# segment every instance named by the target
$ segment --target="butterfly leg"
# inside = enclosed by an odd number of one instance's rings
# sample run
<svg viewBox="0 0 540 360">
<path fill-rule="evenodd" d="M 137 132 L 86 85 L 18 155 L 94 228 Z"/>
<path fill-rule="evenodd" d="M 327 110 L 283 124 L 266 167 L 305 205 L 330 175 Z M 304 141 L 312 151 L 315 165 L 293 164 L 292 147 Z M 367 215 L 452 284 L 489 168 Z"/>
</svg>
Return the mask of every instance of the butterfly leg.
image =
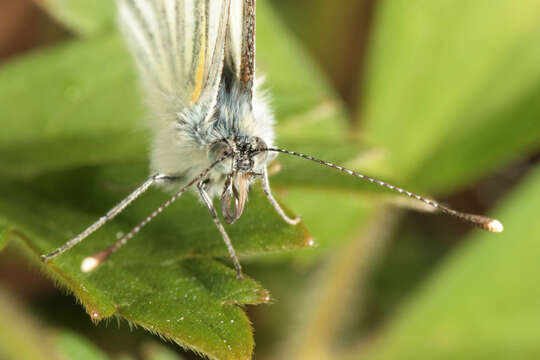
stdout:
<svg viewBox="0 0 540 360">
<path fill-rule="evenodd" d="M 291 225 L 297 225 L 301 219 L 301 215 L 293 219 L 289 218 L 285 213 L 276 200 L 272 195 L 269 183 L 267 169 L 265 168 L 261 177 L 262 182 L 263 190 L 267 198 L 277 212 L 285 222 Z"/>
<path fill-rule="evenodd" d="M 209 210 L 215 224 L 220 232 L 225 243 L 230 256 L 234 264 L 235 268 L 237 272 L 237 276 L 239 279 L 243 278 L 241 266 L 230 239 L 219 219 L 216 211 L 210 198 L 205 189 L 205 181 L 200 181 L 197 186 L 201 197 Z"/>
</svg>

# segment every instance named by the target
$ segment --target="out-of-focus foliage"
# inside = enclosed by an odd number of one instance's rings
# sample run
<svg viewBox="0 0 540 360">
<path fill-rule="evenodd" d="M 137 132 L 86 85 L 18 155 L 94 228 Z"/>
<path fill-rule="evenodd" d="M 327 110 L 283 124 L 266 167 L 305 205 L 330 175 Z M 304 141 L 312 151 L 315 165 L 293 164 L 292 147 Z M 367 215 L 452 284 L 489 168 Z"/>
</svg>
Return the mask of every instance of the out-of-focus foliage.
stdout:
<svg viewBox="0 0 540 360">
<path fill-rule="evenodd" d="M 275 193 L 293 212 L 302 214 L 306 226 L 292 227 L 283 224 L 255 186 L 244 216 L 228 230 L 250 278 L 239 282 L 231 269 L 210 257 L 227 258 L 226 250 L 207 212 L 191 194 L 184 196 L 92 275 L 79 272 L 80 259 L 114 242 L 117 233 L 127 231 L 168 197 L 154 190 L 88 240 L 41 269 L 75 296 L 96 320 L 113 314 L 214 359 L 250 359 L 254 342 L 250 321 L 240 306 L 265 302 L 270 292 L 276 303 L 249 308 L 257 335 L 256 357 L 266 359 L 537 358 L 540 353 L 537 309 L 540 299 L 534 276 L 540 269 L 535 259 L 539 231 L 534 220 L 540 185 L 538 169 L 513 191 L 487 188 L 464 206 L 489 205 L 504 192 L 508 193 L 494 212 L 507 225 L 503 235 L 471 233 L 456 248 L 449 243 L 459 238 L 452 219 L 438 219 L 442 229 L 430 231 L 410 220 L 399 225 L 399 212 L 385 206 L 390 198 L 378 188 L 306 161 L 281 155 L 271 169 L 282 168 L 271 179 Z M 297 34 L 292 33 L 265 0 L 257 1 L 257 66 L 266 77 L 277 121 L 278 144 L 387 179 L 420 192 L 450 195 L 537 151 L 540 144 L 540 47 L 540 0 L 516 1 L 416 0 L 344 1 L 338 5 L 325 1 L 273 1 Z M 37 264 L 38 255 L 57 247 L 100 216 L 146 177 L 148 138 L 135 71 L 114 26 L 113 1 L 37 1 L 60 24 L 72 32 L 70 40 L 14 60 L 0 68 L 1 125 L 0 152 L 0 250 L 10 238 L 24 256 Z M 50 358 L 178 359 L 176 353 L 156 343 L 141 341 L 137 350 L 123 354 L 129 346 L 106 335 L 123 331 L 99 326 L 99 340 L 77 328 L 76 320 L 48 324 L 25 308 L 5 304 L 2 319 L 25 318 L 12 331 L 1 326 L 0 354 L 32 358 L 38 337 L 47 338 Z M 417 251 L 422 242 L 453 250 L 426 282 L 425 273 L 411 274 L 444 254 Z M 350 107 L 346 108 L 304 47 L 319 55 Z M 395 243 L 398 262 L 377 266 Z M 310 236 L 307 226 L 319 245 L 318 249 L 284 252 L 305 247 Z M 396 280 L 378 284 L 376 273 L 386 272 Z M 37 306 L 44 317 L 48 308 Z M 139 333 L 124 337 L 139 339 Z"/>
<path fill-rule="evenodd" d="M 110 31 L 114 26 L 114 1 L 108 1 L 98 0 L 94 1 L 80 0 L 36 0 L 36 2 L 44 8 L 47 12 L 70 30 L 83 37 L 89 37 L 98 35 Z"/>
<path fill-rule="evenodd" d="M 82 337 L 74 333 L 68 332 L 57 334 L 58 351 L 65 357 L 69 359 L 92 360 L 106 360 L 111 359 L 99 349 Z"/>
<path fill-rule="evenodd" d="M 24 307 L 18 304 L 19 301 L 8 294 L 5 288 L 0 288 L 0 317 L 2 320 L 0 323 L 0 358 L 5 359 L 11 359 L 30 360 L 34 359 L 53 360 L 57 359 L 54 353 L 52 340 L 50 336 L 28 312 Z"/>
<path fill-rule="evenodd" d="M 350 359 L 393 359 L 404 358 L 427 359 L 537 359 L 540 355 L 540 285 L 534 275 L 540 272 L 540 266 L 537 255 L 540 251 L 540 224 L 537 220 L 537 208 L 540 201 L 540 168 L 537 167 L 514 192 L 509 198 L 504 201 L 496 212 L 497 217 L 505 220 L 506 232 L 495 237 L 487 233 L 476 233 L 466 238 L 465 242 L 437 271 L 385 329 L 384 334 L 364 357 L 357 353 Z"/>
<path fill-rule="evenodd" d="M 540 1 L 456 1 L 452 0 L 422 1 L 383 1 L 377 11 L 366 80 L 363 116 L 364 134 L 373 144 L 384 148 L 394 178 L 410 182 L 421 189 L 440 192 L 452 191 L 478 179 L 508 162 L 537 149 L 540 142 L 540 102 L 538 102 L 540 81 L 540 23 Z"/>
</svg>

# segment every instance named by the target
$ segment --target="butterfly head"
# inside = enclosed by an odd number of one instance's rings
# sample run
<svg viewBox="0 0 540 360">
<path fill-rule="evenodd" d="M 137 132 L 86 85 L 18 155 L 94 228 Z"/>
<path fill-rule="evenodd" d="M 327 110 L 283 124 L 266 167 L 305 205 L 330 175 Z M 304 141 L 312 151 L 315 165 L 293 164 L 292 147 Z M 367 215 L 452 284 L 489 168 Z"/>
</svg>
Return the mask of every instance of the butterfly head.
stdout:
<svg viewBox="0 0 540 360">
<path fill-rule="evenodd" d="M 268 152 L 260 151 L 267 148 L 266 142 L 259 137 L 246 137 L 236 137 L 233 139 L 224 139 L 214 142 L 209 149 L 209 161 L 212 163 L 224 157 L 229 157 L 216 166 L 216 170 L 225 175 L 240 173 L 258 173 L 266 165 L 268 158 Z"/>
<path fill-rule="evenodd" d="M 266 142 L 259 137 L 253 136 L 241 136 L 230 139 L 222 139 L 213 143 L 209 149 L 209 160 L 212 164 L 222 158 L 229 157 L 216 165 L 215 169 L 224 175 L 226 179 L 221 197 L 222 205 L 222 212 L 225 219 L 228 223 L 232 224 L 241 216 L 245 206 L 250 183 L 257 177 L 263 175 L 266 165 L 269 160 L 268 152 L 264 151 L 267 147 Z"/>
</svg>

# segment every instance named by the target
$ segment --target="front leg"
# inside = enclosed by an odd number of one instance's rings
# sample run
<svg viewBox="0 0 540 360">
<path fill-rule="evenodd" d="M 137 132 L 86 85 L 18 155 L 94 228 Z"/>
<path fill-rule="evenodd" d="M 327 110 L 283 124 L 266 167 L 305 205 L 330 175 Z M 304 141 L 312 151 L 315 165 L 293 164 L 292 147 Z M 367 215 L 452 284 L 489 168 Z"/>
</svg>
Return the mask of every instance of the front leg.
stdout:
<svg viewBox="0 0 540 360">
<path fill-rule="evenodd" d="M 297 225 L 301 220 L 301 215 L 293 219 L 287 216 L 276 200 L 272 195 L 269 183 L 267 170 L 265 167 L 261 178 L 263 190 L 267 198 L 277 212 L 285 222 L 291 225 Z"/>
<path fill-rule="evenodd" d="M 209 210 L 215 224 L 220 232 L 225 243 L 230 256 L 233 261 L 235 268 L 237 272 L 237 278 L 241 279 L 243 276 L 241 266 L 230 239 L 219 219 L 216 211 L 210 198 L 205 189 L 206 185 L 204 181 L 200 181 L 197 186 L 201 197 Z"/>
</svg>

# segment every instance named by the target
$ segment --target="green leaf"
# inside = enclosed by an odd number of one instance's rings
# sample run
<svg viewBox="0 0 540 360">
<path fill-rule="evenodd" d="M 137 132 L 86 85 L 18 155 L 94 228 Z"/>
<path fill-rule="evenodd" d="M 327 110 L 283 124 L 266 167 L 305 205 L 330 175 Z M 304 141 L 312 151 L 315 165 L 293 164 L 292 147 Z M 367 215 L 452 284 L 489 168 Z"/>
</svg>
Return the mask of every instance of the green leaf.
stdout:
<svg viewBox="0 0 540 360">
<path fill-rule="evenodd" d="M 88 360 L 106 360 L 110 358 L 94 345 L 84 338 L 73 332 L 64 331 L 57 335 L 57 343 L 59 350 L 67 359 Z"/>
<path fill-rule="evenodd" d="M 143 158 L 146 147 L 146 134 L 136 128 L 141 119 L 140 101 L 135 90 L 137 87 L 129 58 L 123 49 L 120 39 L 115 35 L 96 40 L 68 43 L 3 67 L 0 72 L 0 93 L 3 105 L 2 109 L 4 130 L 0 134 L 0 164 L 3 169 L 2 176 L 21 177 L 33 176 L 41 172 L 69 167 L 116 162 Z M 37 96 L 28 89 L 48 89 Z"/>
<path fill-rule="evenodd" d="M 110 245 L 115 239 L 118 232 L 127 231 L 170 196 L 156 192 L 145 196 L 88 240 L 50 262 L 47 268 L 54 278 L 75 293 L 95 321 L 115 314 L 188 347 L 219 359 L 250 358 L 253 342 L 249 322 L 243 311 L 233 304 L 256 304 L 268 301 L 268 293 L 252 280 L 237 281 L 234 270 L 206 258 L 210 256 L 227 256 L 227 251 L 206 209 L 190 194 L 181 199 L 162 214 L 118 253 L 92 274 L 84 274 L 79 270 L 82 259 Z M 128 191 L 124 190 L 143 176 L 145 168 L 131 165 L 89 168 L 43 175 L 32 181 L 0 182 L 0 215 L 26 236 L 27 245 L 38 255 L 50 251 L 70 238 L 100 216 Z M 286 225 L 265 200 L 260 191 L 253 191 L 244 216 L 228 230 L 239 254 L 247 254 L 278 251 L 306 246 L 309 236 L 302 226 L 293 227 Z"/>
<path fill-rule="evenodd" d="M 91 1 L 83 0 L 38 0 L 38 4 L 48 11 L 55 19 L 79 35 L 86 37 L 94 36 L 112 29 L 114 25 L 114 15 L 115 1 L 109 0 L 95 0 Z"/>
<path fill-rule="evenodd" d="M 537 45 L 540 40 L 540 24 L 537 17 L 540 1 L 481 1 L 451 0 L 434 1 L 414 0 L 383 1 L 378 8 L 368 68 L 366 73 L 364 121 L 363 136 L 387 151 L 389 168 L 394 178 L 413 183 L 419 188 L 431 191 L 451 191 L 496 169 L 508 162 L 533 151 L 540 141 L 540 104 L 537 100 L 540 86 L 540 51 Z"/>
<path fill-rule="evenodd" d="M 540 285 L 535 275 L 540 272 L 540 265 L 537 254 L 540 250 L 540 224 L 537 220 L 537 208 L 540 201 L 540 168 L 537 167 L 510 197 L 496 210 L 496 216 L 504 222 L 505 232 L 496 235 L 477 231 L 471 235 L 456 252 L 441 267 L 394 320 L 387 324 L 380 338 L 363 358 L 370 359 L 394 359 L 398 358 L 417 359 L 536 359 L 540 354 L 540 308 L 538 300 L 540 296 Z"/>
</svg>

